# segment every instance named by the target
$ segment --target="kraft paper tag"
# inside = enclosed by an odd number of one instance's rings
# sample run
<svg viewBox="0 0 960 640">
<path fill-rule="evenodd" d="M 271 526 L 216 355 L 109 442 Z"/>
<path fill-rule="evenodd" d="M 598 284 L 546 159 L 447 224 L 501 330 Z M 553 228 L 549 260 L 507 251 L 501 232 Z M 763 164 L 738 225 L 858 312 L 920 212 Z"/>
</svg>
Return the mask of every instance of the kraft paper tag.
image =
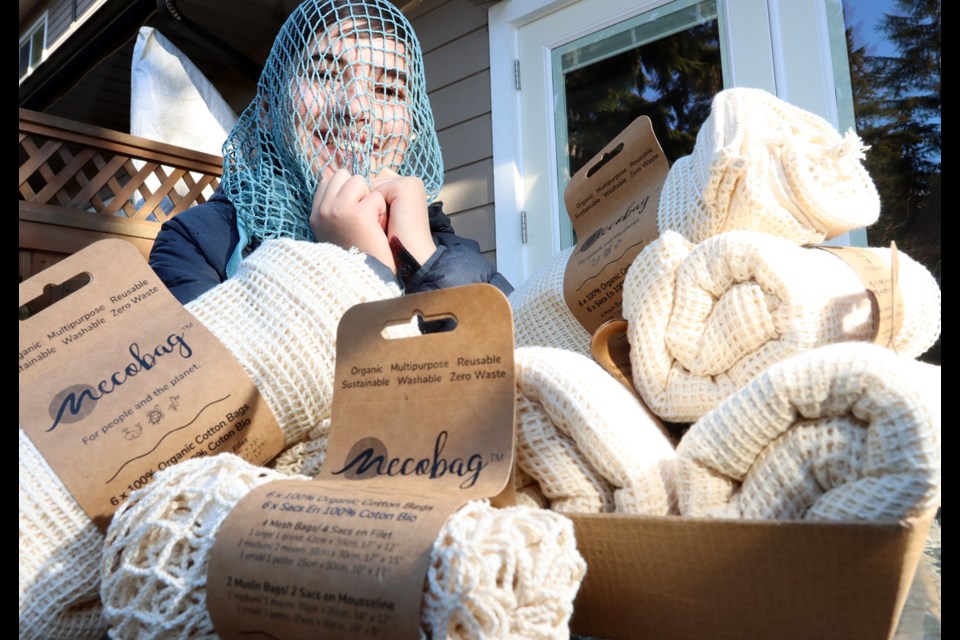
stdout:
<svg viewBox="0 0 960 640">
<path fill-rule="evenodd" d="M 623 319 L 614 319 L 604 323 L 594 332 L 591 342 L 591 352 L 593 357 L 606 371 L 631 392 L 635 396 L 640 398 L 632 382 L 632 366 L 630 360 L 630 346 L 627 335 L 627 321 Z"/>
<path fill-rule="evenodd" d="M 637 399 L 649 417 L 669 440 L 675 443 L 675 438 L 665 426 L 658 416 L 649 409 L 636 389 L 632 380 L 632 364 L 630 358 L 630 346 L 627 332 L 628 322 L 622 318 L 605 322 L 594 332 L 591 342 L 591 353 L 595 360 L 613 377 L 631 392 Z"/>
<path fill-rule="evenodd" d="M 895 243 L 891 242 L 889 265 L 874 252 L 867 248 L 818 246 L 817 248 L 830 252 L 840 258 L 852 268 L 863 283 L 871 300 L 874 329 L 873 342 L 883 346 L 890 347 L 902 326 L 904 315 L 904 309 L 901 290 L 899 286 L 899 272 L 898 253 Z"/>
<path fill-rule="evenodd" d="M 577 244 L 567 264 L 564 277 L 564 298 L 575 318 L 591 334 L 605 321 L 621 317 L 623 279 L 634 259 L 644 247 L 659 236 L 656 217 L 660 193 L 670 167 L 653 131 L 649 116 L 640 116 L 572 177 L 565 193 L 565 203 L 578 239 Z"/>
<path fill-rule="evenodd" d="M 431 548 L 447 518 L 469 500 L 493 497 L 502 504 L 512 503 L 512 484 L 515 400 L 512 317 L 503 293 L 488 285 L 473 285 L 360 305 L 347 311 L 339 325 L 332 421 L 325 466 L 316 480 L 271 483 L 243 499 L 223 525 L 212 550 L 208 579 L 208 608 L 219 638 L 241 638 L 268 627 L 276 638 L 419 638 L 420 608 Z M 457 325 L 449 331 L 391 339 L 382 335 L 386 324 L 408 324 L 415 315 L 428 322 L 441 321 Z"/>
<path fill-rule="evenodd" d="M 121 240 L 100 241 L 20 284 L 20 307 L 39 297 L 47 286 L 56 286 L 81 274 L 89 275 L 89 284 L 20 323 L 20 425 L 58 477 L 97 526 L 104 531 L 117 507 L 135 490 L 148 485 L 156 472 L 181 461 L 228 451 L 261 465 L 281 450 L 284 438 L 273 416 L 242 368 L 223 345 L 174 299 L 133 246 Z"/>
</svg>

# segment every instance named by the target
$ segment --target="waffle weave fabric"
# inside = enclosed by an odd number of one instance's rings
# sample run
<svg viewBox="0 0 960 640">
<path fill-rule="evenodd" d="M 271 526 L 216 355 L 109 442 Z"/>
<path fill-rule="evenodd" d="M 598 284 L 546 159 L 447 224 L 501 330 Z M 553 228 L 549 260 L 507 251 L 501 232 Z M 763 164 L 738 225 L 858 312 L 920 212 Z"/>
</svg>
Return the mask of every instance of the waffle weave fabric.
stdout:
<svg viewBox="0 0 960 640">
<path fill-rule="evenodd" d="M 591 359 L 569 351 L 546 347 L 524 347 L 515 351 L 516 382 L 518 393 L 518 466 L 540 483 L 542 492 L 551 502 L 552 508 L 562 511 L 616 511 L 626 513 L 663 515 L 674 511 L 673 471 L 674 449 L 656 421 L 629 391 Z"/>
<path fill-rule="evenodd" d="M 865 148 L 853 130 L 841 136 L 829 122 L 816 115 L 785 102 L 761 89 L 735 88 L 718 93 L 711 104 L 711 112 L 699 130 L 693 152 L 673 163 L 663 187 L 658 206 L 658 225 L 661 233 L 672 229 L 696 244 L 725 231 L 752 230 L 778 235 L 799 244 L 816 243 L 877 221 L 880 209 L 879 195 L 863 164 Z"/>
<path fill-rule="evenodd" d="M 898 521 L 918 515 L 940 503 L 941 368 L 921 363 L 872 344 L 847 343 L 827 346 L 776 363 L 692 426 L 682 440 L 677 453 L 677 486 L 682 515 L 758 519 L 804 519 L 828 521 Z"/>
<path fill-rule="evenodd" d="M 206 606 L 206 566 L 216 533 L 232 508 L 251 490 L 267 482 L 287 477 L 277 472 L 255 467 L 228 453 L 211 458 L 192 460 L 166 470 L 148 487 L 132 495 L 115 516 L 108 531 L 102 562 L 102 595 L 111 637 L 128 639 L 216 638 Z M 481 501 L 467 504 L 446 522 L 431 550 L 431 563 L 424 585 L 424 598 L 421 616 L 423 638 L 503 638 L 568 639 L 568 625 L 574 599 L 586 567 L 576 548 L 572 524 L 557 513 L 520 507 L 498 510 Z"/>
<path fill-rule="evenodd" d="M 563 293 L 564 272 L 574 248 L 568 248 L 552 258 L 549 263 L 514 290 L 509 299 L 513 312 L 515 340 L 517 347 L 544 346 L 559 348 L 590 356 L 591 336 L 576 319 L 567 305 Z"/>
<path fill-rule="evenodd" d="M 364 257 L 330 245 L 284 239 L 267 241 L 243 263 L 238 275 L 190 303 L 187 308 L 224 344 L 244 368 L 274 414 L 288 445 L 304 438 L 331 411 L 336 330 L 341 316 L 353 304 L 400 295 L 398 286 L 384 282 L 366 263 Z M 19 468 L 20 486 L 19 578 L 20 638 L 100 638 L 105 630 L 98 597 L 97 556 L 104 538 L 43 459 L 21 427 Z"/>
<path fill-rule="evenodd" d="M 628 320 L 634 383 L 648 406 L 663 419 L 678 422 L 693 422 L 770 365 L 785 358 L 830 343 L 871 340 L 875 318 L 870 297 L 856 273 L 838 257 L 820 249 L 800 247 L 780 237 L 754 232 L 728 232 L 694 246 L 674 232 L 667 232 L 641 252 L 629 270 L 624 282 L 624 317 Z M 899 279 L 904 305 L 903 323 L 890 346 L 909 358 L 919 356 L 935 342 L 940 333 L 941 295 L 936 282 L 926 268 L 899 252 Z M 889 265 L 891 250 L 879 248 L 869 250 Z"/>
</svg>

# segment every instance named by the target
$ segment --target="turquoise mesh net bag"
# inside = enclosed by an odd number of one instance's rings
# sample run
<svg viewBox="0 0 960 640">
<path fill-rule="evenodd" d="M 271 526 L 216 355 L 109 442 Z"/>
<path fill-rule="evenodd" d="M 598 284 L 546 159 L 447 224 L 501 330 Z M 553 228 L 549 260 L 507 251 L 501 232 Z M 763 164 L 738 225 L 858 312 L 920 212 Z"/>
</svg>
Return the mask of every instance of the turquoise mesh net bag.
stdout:
<svg viewBox="0 0 960 640">
<path fill-rule="evenodd" d="M 369 180 L 386 168 L 405 176 L 419 177 L 425 184 L 428 201 L 434 201 L 443 183 L 442 159 L 426 91 L 421 48 L 410 24 L 395 6 L 384 0 L 309 0 L 298 7 L 282 26 L 261 74 L 256 95 L 225 142 L 222 188 L 236 208 L 241 241 L 227 269 L 230 276 L 236 268 L 243 250 L 250 242 L 282 237 L 313 241 L 308 219 L 320 176 L 329 176 L 342 167 Z"/>
</svg>

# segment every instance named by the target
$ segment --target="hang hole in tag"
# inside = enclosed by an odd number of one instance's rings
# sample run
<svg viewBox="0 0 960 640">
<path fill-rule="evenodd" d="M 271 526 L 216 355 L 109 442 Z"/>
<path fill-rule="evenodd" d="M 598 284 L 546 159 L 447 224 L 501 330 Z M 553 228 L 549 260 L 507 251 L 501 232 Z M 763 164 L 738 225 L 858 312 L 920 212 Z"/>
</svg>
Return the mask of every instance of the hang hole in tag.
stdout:
<svg viewBox="0 0 960 640">
<path fill-rule="evenodd" d="M 92 281 L 91 274 L 84 272 L 70 278 L 62 283 L 45 285 L 40 295 L 19 307 L 19 319 L 22 321 L 27 319 L 80 290 Z"/>
<path fill-rule="evenodd" d="M 610 151 L 604 154 L 598 163 L 589 169 L 586 174 L 587 179 L 591 177 L 602 168 L 605 166 L 621 152 L 624 147 L 624 143 L 621 142 Z"/>
<path fill-rule="evenodd" d="M 456 317 L 449 313 L 426 315 L 420 310 L 416 310 L 409 319 L 405 320 L 390 321 L 385 324 L 381 334 L 384 339 L 393 340 L 414 337 L 425 334 L 441 333 L 454 331 L 458 323 Z"/>
</svg>

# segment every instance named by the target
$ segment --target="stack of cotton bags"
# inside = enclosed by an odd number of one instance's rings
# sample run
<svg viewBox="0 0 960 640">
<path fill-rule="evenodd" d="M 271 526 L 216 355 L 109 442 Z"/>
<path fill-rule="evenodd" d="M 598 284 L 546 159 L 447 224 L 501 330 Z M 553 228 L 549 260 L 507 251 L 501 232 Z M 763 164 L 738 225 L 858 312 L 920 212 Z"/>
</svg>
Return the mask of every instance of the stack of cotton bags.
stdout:
<svg viewBox="0 0 960 640">
<path fill-rule="evenodd" d="M 874 298 L 856 271 L 836 254 L 802 244 L 818 242 L 875 221 L 880 207 L 876 192 L 862 165 L 863 149 L 853 132 L 840 136 L 827 122 L 759 90 L 735 89 L 717 95 L 691 155 L 674 163 L 662 193 L 657 217 L 662 236 L 638 255 L 625 278 L 623 300 L 634 385 L 653 413 L 668 421 L 692 424 L 678 447 L 675 479 L 680 514 L 696 516 L 838 520 L 894 520 L 912 517 L 939 503 L 940 369 L 914 361 L 936 342 L 941 326 L 941 292 L 931 273 L 907 255 L 888 248 L 867 248 L 876 271 L 897 283 L 903 306 L 884 309 L 894 298 Z M 895 308 L 896 328 L 876 346 L 881 313 Z"/>
<path fill-rule="evenodd" d="M 234 506 L 255 487 L 289 477 L 279 472 L 254 466 L 228 453 L 213 457 L 187 461 L 159 473 L 151 486 L 136 492 L 118 511 L 109 528 L 102 558 L 102 599 L 111 637 L 132 639 L 217 638 L 206 605 L 206 579 L 209 557 L 217 531 Z M 557 513 L 524 507 L 492 508 L 484 500 L 466 504 L 446 522 L 431 550 L 431 561 L 425 581 L 421 620 L 421 636 L 431 638 L 498 638 L 567 639 L 574 598 L 586 568 L 577 550 L 571 522 Z"/>
<path fill-rule="evenodd" d="M 332 245 L 282 239 L 267 241 L 241 265 L 237 275 L 186 306 L 233 354 L 266 400 L 289 445 L 303 439 L 331 411 L 336 329 L 345 310 L 358 303 L 399 296 L 399 288 L 382 280 L 361 254 L 348 252 Z M 100 638 L 106 629 L 99 598 L 99 558 L 104 538 L 37 451 L 21 427 L 19 434 L 19 547 L 20 569 L 19 580 L 20 634 L 21 638 Z"/>
</svg>

